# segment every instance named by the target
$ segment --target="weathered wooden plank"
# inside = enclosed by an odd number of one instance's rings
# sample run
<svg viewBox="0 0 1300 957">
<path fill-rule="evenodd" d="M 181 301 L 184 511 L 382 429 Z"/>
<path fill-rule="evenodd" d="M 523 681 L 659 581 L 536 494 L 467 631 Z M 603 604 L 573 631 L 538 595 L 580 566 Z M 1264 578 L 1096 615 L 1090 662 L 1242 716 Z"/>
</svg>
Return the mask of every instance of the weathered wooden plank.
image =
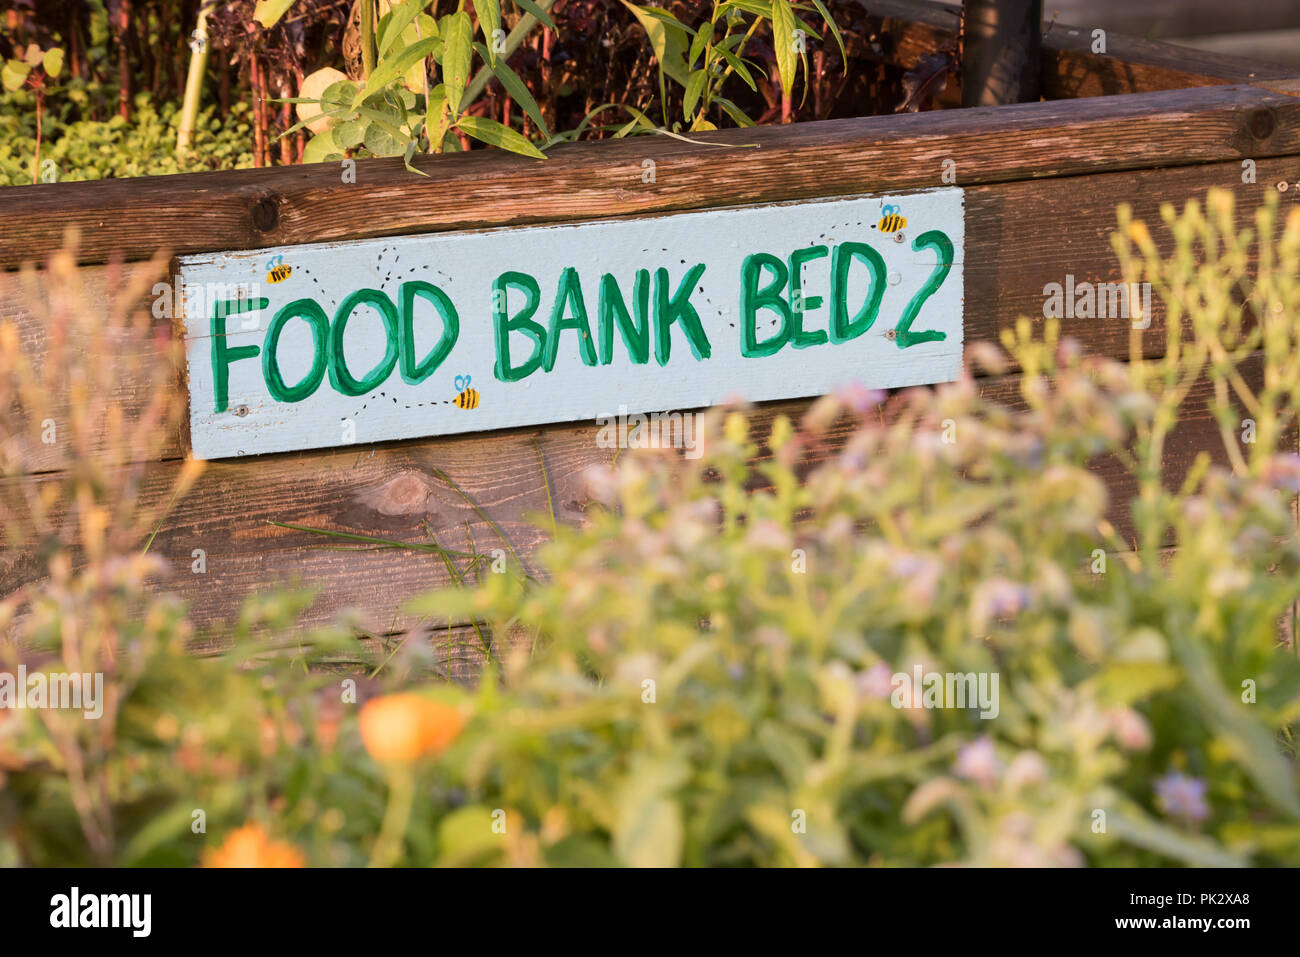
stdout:
<svg viewBox="0 0 1300 957">
<path fill-rule="evenodd" d="M 1079 16 L 1077 11 L 1065 11 L 1060 18 L 1044 23 L 1042 86 L 1044 98 L 1051 100 L 1180 89 L 1281 78 L 1295 71 L 1253 59 L 1222 55 L 1129 35 L 1114 29 L 1106 29 L 1104 53 L 1093 53 L 1093 29 L 1105 25 Z M 922 55 L 957 46 L 961 5 L 911 0 L 859 0 L 869 13 L 868 22 L 876 26 L 873 48 L 885 62 L 911 69 Z M 959 89 L 960 77 L 949 87 Z"/>
<path fill-rule="evenodd" d="M 358 161 L 355 183 L 344 182 L 339 165 L 325 164 L 83 183 L 45 184 L 6 191 L 5 229 L 0 236 L 0 269 L 43 256 L 62 239 L 54 223 L 81 227 L 83 262 L 102 261 L 114 252 L 143 259 L 161 248 L 181 254 L 469 228 L 553 222 L 942 186 L 949 160 L 956 166 L 956 184 L 965 186 L 1103 172 L 1300 154 L 1300 98 L 1245 85 L 843 120 L 703 134 L 695 144 L 662 136 L 560 146 L 543 162 L 487 150 L 415 160 L 427 177 L 410 174 L 397 159 Z"/>
<path fill-rule="evenodd" d="M 998 333 L 1022 314 L 1041 319 L 1046 283 L 1064 283 L 1069 273 L 1079 281 L 1116 282 L 1120 279 L 1109 238 L 1115 227 L 1115 205 L 1130 202 L 1137 216 L 1151 222 L 1156 243 L 1168 251 L 1170 243 L 1159 223 L 1159 206 L 1166 201 L 1178 205 L 1203 196 L 1210 187 L 1232 188 L 1237 196 L 1240 224 L 1249 224 L 1255 208 L 1278 181 L 1300 181 L 1300 158 L 1259 160 L 1255 184 L 1242 184 L 1240 163 L 1110 173 L 974 187 L 966 191 L 968 251 L 963 266 L 966 302 L 965 334 L 968 341 L 997 341 Z M 1065 333 L 1078 339 L 1087 351 L 1116 358 L 1128 357 L 1130 323 L 1121 318 L 1097 319 L 1075 318 L 1062 320 Z M 44 334 L 30 305 L 24 302 L 15 273 L 0 273 L 0 319 L 14 319 L 26 346 L 39 354 Z M 67 448 L 28 441 L 22 448 L 25 472 L 62 468 L 68 462 Z M 105 266 L 87 266 L 79 270 L 92 297 L 106 296 L 110 280 Z M 1163 347 L 1163 308 L 1155 302 L 1152 325 L 1143 342 L 1145 355 L 1156 356 Z M 127 415 L 139 410 L 146 398 L 135 382 L 123 381 L 118 394 Z M 173 437 L 164 453 L 168 458 L 182 455 L 180 437 Z M 66 396 L 56 396 L 56 408 L 66 408 Z"/>
<path fill-rule="evenodd" d="M 1053 99 L 1082 98 L 1164 90 L 1174 90 L 1237 83 L 1256 83 L 1288 77 L 1294 70 L 1255 61 L 1138 38 L 1111 31 L 1105 33 L 1105 53 L 1093 53 L 1093 28 L 1056 24 L 1044 38 L 1044 94 Z"/>
<path fill-rule="evenodd" d="M 1296 0 L 1259 0 L 1246 4 L 1225 4 L 1220 0 L 1142 0 L 1141 4 L 1126 0 L 1052 0 L 1048 7 L 1064 22 L 1081 25 L 1093 23 L 1134 36 L 1161 38 L 1282 29 L 1300 23 L 1300 2 Z"/>
<path fill-rule="evenodd" d="M 484 516 L 489 516 L 532 572 L 534 553 L 549 537 L 548 497 L 558 522 L 580 522 L 591 501 L 585 471 L 610 465 L 616 451 L 598 446 L 595 427 L 564 425 L 478 437 L 396 443 L 364 451 L 351 449 L 269 456 L 211 464 L 191 494 L 175 506 L 153 542 L 153 552 L 166 558 L 174 570 L 165 583 L 190 603 L 194 621 L 202 626 L 233 618 L 243 599 L 293 581 L 320 588 L 320 597 L 304 621 L 308 625 L 326 622 L 352 608 L 362 627 L 377 634 L 401 631 L 419 623 L 399 611 L 406 599 L 450 581 L 442 559 L 435 554 L 356 543 L 269 524 L 277 522 L 419 545 L 435 542 L 449 549 L 485 552 L 507 547 Z M 1202 449 L 1223 460 L 1217 426 L 1204 405 L 1210 390 L 1203 383 L 1189 399 L 1184 418 L 1166 445 L 1166 479 L 1176 486 Z M 30 543 L 17 542 L 0 555 L 0 595 L 39 578 Z M 1134 480 L 1112 459 L 1102 459 L 1094 467 L 1113 495 L 1112 520 L 1125 536 L 1131 529 L 1124 503 L 1134 490 Z M 776 414 L 801 415 L 809 400 L 760 405 L 753 416 L 755 434 L 764 435 Z M 1019 377 L 982 380 L 984 394 L 1003 403 L 1018 404 Z M 178 463 L 163 463 L 149 479 L 145 500 L 156 501 L 167 494 Z M 840 445 L 849 431 L 844 420 L 830 431 L 828 445 L 810 461 L 820 461 Z M 472 506 L 441 477 L 457 483 L 478 505 Z M 1245 369 L 1248 381 L 1259 382 L 1258 364 Z M 195 573 L 196 549 L 202 550 L 203 573 Z M 47 476 L 18 481 L 47 482 Z"/>
</svg>

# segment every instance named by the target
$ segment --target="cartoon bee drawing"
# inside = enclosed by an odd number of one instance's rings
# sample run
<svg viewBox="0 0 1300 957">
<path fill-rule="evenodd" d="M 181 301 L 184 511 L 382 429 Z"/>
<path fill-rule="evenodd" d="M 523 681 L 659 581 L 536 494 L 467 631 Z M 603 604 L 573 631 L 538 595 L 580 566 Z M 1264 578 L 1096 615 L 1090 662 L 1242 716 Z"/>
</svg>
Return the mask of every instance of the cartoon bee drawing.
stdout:
<svg viewBox="0 0 1300 957">
<path fill-rule="evenodd" d="M 462 410 L 472 410 L 478 407 L 480 399 L 479 393 L 474 389 L 470 387 L 471 375 L 455 376 L 454 386 L 458 393 L 453 403 Z"/>
<path fill-rule="evenodd" d="M 268 270 L 266 280 L 268 283 L 275 284 L 286 280 L 292 274 L 292 268 L 290 265 L 283 263 L 283 257 L 278 255 L 269 260 L 266 265 Z"/>
<path fill-rule="evenodd" d="M 907 219 L 901 215 L 900 206 L 893 204 L 885 204 L 882 209 L 883 217 L 877 226 L 883 233 L 892 233 L 907 227 Z"/>
</svg>

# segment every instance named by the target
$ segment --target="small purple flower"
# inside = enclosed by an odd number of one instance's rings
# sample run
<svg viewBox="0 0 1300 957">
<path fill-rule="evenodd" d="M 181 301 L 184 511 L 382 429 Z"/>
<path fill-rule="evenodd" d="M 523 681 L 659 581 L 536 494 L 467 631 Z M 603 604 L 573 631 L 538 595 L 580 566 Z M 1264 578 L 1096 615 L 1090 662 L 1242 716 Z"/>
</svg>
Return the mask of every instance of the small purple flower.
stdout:
<svg viewBox="0 0 1300 957">
<path fill-rule="evenodd" d="M 1294 492 L 1300 492 L 1300 456 L 1293 453 L 1276 455 L 1268 461 L 1265 471 L 1266 481 L 1278 488 Z"/>
<path fill-rule="evenodd" d="M 984 581 L 976 587 L 971 600 L 972 625 L 975 631 L 982 634 L 993 620 L 1011 618 L 1029 606 L 1032 595 L 1027 587 L 1004 578 L 999 577 Z"/>
<path fill-rule="evenodd" d="M 889 699 L 892 689 L 893 669 L 886 663 L 881 661 L 858 673 L 856 680 L 857 692 L 862 700 Z"/>
<path fill-rule="evenodd" d="M 860 415 L 864 415 L 883 402 L 887 394 L 881 389 L 869 389 L 859 383 L 855 383 L 841 389 L 837 396 L 844 404 Z"/>
<path fill-rule="evenodd" d="M 993 786 L 1002 772 L 1002 762 L 998 759 L 991 736 L 985 735 L 959 749 L 954 766 L 954 771 L 960 777 L 970 780 L 987 787 Z"/>
<path fill-rule="evenodd" d="M 1157 780 L 1155 786 L 1157 804 L 1162 812 L 1169 816 L 1182 818 L 1189 822 L 1200 822 L 1209 817 L 1210 810 L 1205 798 L 1208 783 L 1203 779 L 1187 776 L 1178 771 L 1174 771 L 1162 778 Z"/>
</svg>

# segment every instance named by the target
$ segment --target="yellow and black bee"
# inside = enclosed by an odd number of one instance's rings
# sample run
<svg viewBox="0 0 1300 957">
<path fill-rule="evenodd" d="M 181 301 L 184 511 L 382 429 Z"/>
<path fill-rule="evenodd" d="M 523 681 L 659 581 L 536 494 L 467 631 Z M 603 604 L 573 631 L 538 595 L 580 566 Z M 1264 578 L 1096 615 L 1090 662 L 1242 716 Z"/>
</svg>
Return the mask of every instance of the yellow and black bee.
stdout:
<svg viewBox="0 0 1300 957">
<path fill-rule="evenodd" d="M 283 256 L 276 256 L 267 262 L 268 270 L 266 280 L 268 283 L 275 284 L 286 280 L 292 274 L 292 267 L 282 262 Z"/>
<path fill-rule="evenodd" d="M 881 232 L 892 233 L 907 227 L 907 219 L 901 215 L 899 206 L 892 204 L 884 205 L 882 210 L 884 214 L 878 225 Z"/>
<path fill-rule="evenodd" d="M 463 410 L 472 410 L 478 407 L 480 399 L 479 393 L 474 389 L 470 387 L 471 375 L 457 376 L 454 380 L 454 386 L 458 393 L 453 401 L 456 406 Z"/>
</svg>

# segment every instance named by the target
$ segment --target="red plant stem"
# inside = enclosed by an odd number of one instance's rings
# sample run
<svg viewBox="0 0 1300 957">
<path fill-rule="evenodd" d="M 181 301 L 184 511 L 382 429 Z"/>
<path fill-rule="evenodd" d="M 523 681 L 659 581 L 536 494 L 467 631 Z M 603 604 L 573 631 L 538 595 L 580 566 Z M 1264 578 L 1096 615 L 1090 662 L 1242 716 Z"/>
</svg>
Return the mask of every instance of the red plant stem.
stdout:
<svg viewBox="0 0 1300 957">
<path fill-rule="evenodd" d="M 130 67 L 127 38 L 130 27 L 131 9 L 131 0 L 120 0 L 118 22 L 118 58 L 119 80 L 119 113 L 124 120 L 130 120 Z"/>
<path fill-rule="evenodd" d="M 43 91 L 39 84 L 35 86 L 36 104 L 35 114 L 36 122 L 35 156 L 34 160 L 33 183 L 39 182 L 40 164 L 40 157 L 42 137 Z"/>
<path fill-rule="evenodd" d="M 555 98 L 551 80 L 552 65 L 551 58 L 554 35 L 550 29 L 543 29 L 541 41 L 541 69 L 542 87 L 545 92 L 544 100 L 540 107 L 542 111 L 542 116 L 550 128 L 555 129 Z"/>
<path fill-rule="evenodd" d="M 823 119 L 823 111 L 825 76 L 825 50 L 819 49 L 814 52 L 814 118 Z"/>
</svg>

